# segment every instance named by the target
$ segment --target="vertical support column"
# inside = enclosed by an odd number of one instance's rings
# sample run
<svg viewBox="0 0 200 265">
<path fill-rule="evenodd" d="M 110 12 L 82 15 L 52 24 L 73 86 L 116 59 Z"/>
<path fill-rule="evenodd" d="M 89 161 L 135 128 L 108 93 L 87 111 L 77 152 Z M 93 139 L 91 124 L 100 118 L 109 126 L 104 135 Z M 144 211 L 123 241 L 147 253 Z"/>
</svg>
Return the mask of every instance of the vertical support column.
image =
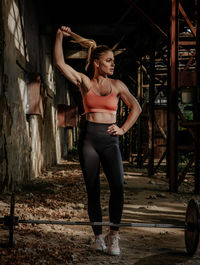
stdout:
<svg viewBox="0 0 200 265">
<path fill-rule="evenodd" d="M 200 116 L 199 118 L 200 112 L 200 0 L 196 0 L 195 2 L 196 6 L 197 28 L 196 41 L 196 62 L 197 82 L 197 86 L 195 98 L 196 103 L 195 101 L 194 119 L 195 121 L 200 122 Z M 199 195 L 200 189 L 200 148 L 199 139 L 200 127 L 198 126 L 196 126 L 196 142 L 195 147 L 196 145 L 195 152 L 195 193 Z"/>
<path fill-rule="evenodd" d="M 148 175 L 150 176 L 154 175 L 154 136 L 155 138 L 154 127 L 155 115 L 154 111 L 155 103 L 154 105 L 155 97 L 155 51 L 153 43 L 151 48 L 150 63 L 150 78 L 149 97 L 149 111 L 150 121 L 151 131 L 150 138 L 151 136 L 150 143 L 149 158 L 148 171 Z"/>
<path fill-rule="evenodd" d="M 178 99 L 178 94 L 177 90 L 178 86 L 178 8 L 179 0 L 172 0 L 172 5 L 171 28 L 171 83 L 169 88 L 168 99 L 168 127 L 167 150 L 167 173 L 169 180 L 169 185 L 170 191 L 177 192 L 178 186 L 178 174 L 177 170 L 178 166 L 178 161 L 177 138 L 177 121 Z"/>
<path fill-rule="evenodd" d="M 137 132 L 138 132 L 137 136 L 138 142 L 137 140 L 138 144 L 137 153 L 138 153 L 137 166 L 140 168 L 142 168 L 142 123 L 140 118 L 138 121 L 138 128 Z M 143 84 L 142 76 L 143 72 L 142 74 L 142 67 L 141 64 L 138 68 L 138 93 L 137 97 L 139 101 L 140 104 L 142 104 L 142 82 Z"/>
</svg>

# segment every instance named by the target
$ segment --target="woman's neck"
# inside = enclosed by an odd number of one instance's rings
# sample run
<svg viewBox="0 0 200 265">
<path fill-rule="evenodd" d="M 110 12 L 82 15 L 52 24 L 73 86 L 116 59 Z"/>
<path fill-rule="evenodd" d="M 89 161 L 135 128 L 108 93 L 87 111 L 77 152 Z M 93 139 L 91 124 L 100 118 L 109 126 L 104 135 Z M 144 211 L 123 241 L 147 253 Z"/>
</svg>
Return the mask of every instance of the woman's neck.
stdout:
<svg viewBox="0 0 200 265">
<path fill-rule="evenodd" d="M 107 75 L 103 76 L 104 75 L 94 75 L 92 79 L 92 80 L 97 82 L 99 84 L 103 83 L 103 81 L 104 83 L 106 79 L 108 79 Z"/>
<path fill-rule="evenodd" d="M 107 75 L 106 73 L 99 73 L 101 72 L 97 69 L 95 69 L 93 79 L 100 80 L 102 80 L 109 77 Z"/>
</svg>

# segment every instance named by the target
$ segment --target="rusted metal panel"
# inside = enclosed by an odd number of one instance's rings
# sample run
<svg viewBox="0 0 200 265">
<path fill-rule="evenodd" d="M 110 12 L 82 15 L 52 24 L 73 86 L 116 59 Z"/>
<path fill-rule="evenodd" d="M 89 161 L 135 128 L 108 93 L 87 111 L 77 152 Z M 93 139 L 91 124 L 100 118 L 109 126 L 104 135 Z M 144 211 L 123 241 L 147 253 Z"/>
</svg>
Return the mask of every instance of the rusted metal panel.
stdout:
<svg viewBox="0 0 200 265">
<path fill-rule="evenodd" d="M 28 83 L 27 88 L 27 101 L 26 110 L 26 114 L 37 114 L 42 116 L 43 118 L 43 107 L 41 93 L 41 83 L 38 81 L 34 81 L 36 82 L 32 82 Z"/>
<path fill-rule="evenodd" d="M 76 106 L 68 106 L 65 104 L 58 104 L 57 109 L 57 126 L 60 127 L 74 127 L 78 126 L 78 107 Z"/>
</svg>

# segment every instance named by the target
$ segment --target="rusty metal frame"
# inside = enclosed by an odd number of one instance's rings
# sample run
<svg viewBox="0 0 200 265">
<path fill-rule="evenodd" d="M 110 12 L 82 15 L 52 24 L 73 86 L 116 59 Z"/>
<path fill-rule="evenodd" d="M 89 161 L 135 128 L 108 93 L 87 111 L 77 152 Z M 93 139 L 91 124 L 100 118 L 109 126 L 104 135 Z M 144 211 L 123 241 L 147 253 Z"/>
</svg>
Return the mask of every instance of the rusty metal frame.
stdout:
<svg viewBox="0 0 200 265">
<path fill-rule="evenodd" d="M 190 68 L 192 61 L 196 60 L 196 71 L 200 73 L 199 66 L 199 23 L 200 25 L 199 13 L 197 15 L 198 20 L 196 29 L 192 24 L 181 4 L 181 0 L 172 0 L 172 12 L 171 35 L 171 85 L 170 89 L 168 105 L 169 105 L 168 112 L 168 144 L 167 148 L 168 152 L 167 166 L 168 170 L 167 172 L 169 180 L 169 186 L 171 191 L 177 191 L 178 187 L 183 181 L 188 171 L 195 162 L 195 193 L 199 193 L 200 189 L 199 161 L 200 159 L 199 140 L 198 138 L 200 126 L 199 117 L 199 103 L 197 102 L 193 104 L 194 108 L 194 120 L 190 121 L 186 120 L 178 105 L 177 91 L 180 86 L 180 75 L 178 75 L 178 71 L 179 67 L 178 63 L 179 55 L 179 46 L 192 45 L 192 46 L 196 45 L 196 49 L 189 59 L 181 73 L 182 83 L 187 82 L 189 85 L 189 78 L 187 81 L 186 71 Z M 194 151 L 194 155 L 193 155 L 181 174 L 178 174 L 178 152 L 177 139 L 177 121 L 179 115 L 183 126 L 188 130 L 192 137 L 196 145 L 193 148 L 185 146 L 185 150 Z M 179 35 L 178 14 L 183 16 L 191 31 L 196 41 L 179 41 Z M 195 79 L 195 85 L 199 85 L 199 75 L 192 71 L 192 76 L 188 76 L 188 78 L 193 76 L 196 80 L 197 75 L 197 84 Z M 200 0 L 196 0 L 195 2 L 198 6 L 197 10 L 199 12 L 200 4 Z M 171 99 L 175 95 L 175 101 Z M 194 87 L 194 79 L 193 82 Z M 170 105 L 175 104 L 172 106 Z"/>
<path fill-rule="evenodd" d="M 196 65 L 197 77 L 197 81 L 196 100 L 195 105 L 194 120 L 195 118 L 197 124 L 199 124 L 199 125 L 194 128 L 196 128 L 195 132 L 196 134 L 195 153 L 195 193 L 199 194 L 200 192 L 200 144 L 199 139 L 200 127 L 200 75 L 200 50 L 199 52 L 200 46 L 200 0 L 196 0 L 196 12 L 197 22 L 196 26 L 197 30 L 196 39 Z"/>
<path fill-rule="evenodd" d="M 150 160 L 149 165 L 149 174 L 153 175 L 159 166 L 166 155 L 167 155 L 167 174 L 169 181 L 169 189 L 174 192 L 177 192 L 179 186 L 182 182 L 191 166 L 195 162 L 196 165 L 195 170 L 195 192 L 198 193 L 200 188 L 197 188 L 199 181 L 199 167 L 197 161 L 199 161 L 199 148 L 195 148 L 195 155 L 191 158 L 189 162 L 186 166 L 183 172 L 179 176 L 178 171 L 178 146 L 177 142 L 178 128 L 178 115 L 184 124 L 185 120 L 186 121 L 178 106 L 178 91 L 180 79 L 179 72 L 178 74 L 179 64 L 179 47 L 181 46 L 184 52 L 185 47 L 199 45 L 198 41 L 191 40 L 187 41 L 179 40 L 179 14 L 182 15 L 189 27 L 195 39 L 198 37 L 198 28 L 196 29 L 193 25 L 183 7 L 180 0 L 171 0 L 172 5 L 171 26 L 171 42 L 167 44 L 171 51 L 170 62 L 168 65 L 168 70 L 170 73 L 170 77 L 167 77 L 168 79 L 161 82 L 161 87 L 166 85 L 167 82 L 169 88 L 168 99 L 168 122 L 167 149 L 163 154 L 158 164 L 154 168 L 154 161 L 152 164 L 153 153 L 153 149 L 149 150 L 151 151 L 149 156 Z M 154 30 L 157 33 L 168 41 L 168 36 L 144 11 L 135 4 L 133 0 L 127 0 L 130 4 L 131 9 L 134 9 Z M 184 82 L 188 78 L 185 74 L 190 67 L 192 63 L 197 57 L 197 51 L 194 51 L 194 53 L 189 55 L 190 56 L 184 67 L 181 74 L 181 79 L 182 77 Z M 196 140 L 196 136 L 199 132 L 199 127 L 191 128 L 187 127 L 188 130 L 192 136 L 192 138 Z M 159 92 L 158 90 L 154 95 L 154 100 Z M 151 138 L 152 145 L 154 143 L 154 139 Z M 199 2 L 200 0 L 196 0 L 199 7 Z M 126 16 L 128 11 L 123 15 Z M 123 20 L 123 16 L 120 21 Z M 196 146 L 198 147 L 198 143 Z"/>
</svg>

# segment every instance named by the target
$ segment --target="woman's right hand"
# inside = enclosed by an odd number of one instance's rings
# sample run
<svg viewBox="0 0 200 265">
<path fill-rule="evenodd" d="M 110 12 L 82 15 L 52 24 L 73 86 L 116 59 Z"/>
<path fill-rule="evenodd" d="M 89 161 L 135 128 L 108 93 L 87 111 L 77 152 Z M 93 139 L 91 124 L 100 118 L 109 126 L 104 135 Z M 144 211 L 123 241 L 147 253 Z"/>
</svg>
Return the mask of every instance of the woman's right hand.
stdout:
<svg viewBox="0 0 200 265">
<path fill-rule="evenodd" d="M 67 36 L 67 37 L 71 36 L 71 29 L 70 28 L 65 26 L 61 26 L 61 30 L 63 34 L 63 36 Z"/>
</svg>

